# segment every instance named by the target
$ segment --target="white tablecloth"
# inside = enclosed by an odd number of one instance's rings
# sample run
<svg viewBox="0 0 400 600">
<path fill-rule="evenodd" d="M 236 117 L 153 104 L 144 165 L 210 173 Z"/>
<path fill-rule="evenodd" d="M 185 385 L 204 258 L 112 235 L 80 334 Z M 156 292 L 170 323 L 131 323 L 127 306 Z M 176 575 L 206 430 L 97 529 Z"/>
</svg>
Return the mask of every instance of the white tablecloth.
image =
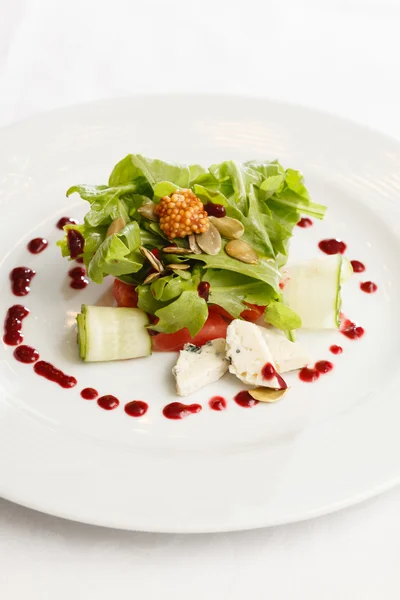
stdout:
<svg viewBox="0 0 400 600">
<path fill-rule="evenodd" d="M 143 92 L 223 92 L 260 95 L 306 105 L 345 116 L 400 138 L 400 44 L 399 40 L 400 4 L 398 0 L 245 0 L 141 0 L 67 0 L 0 0 L 0 124 L 6 124 L 36 112 L 79 102 Z M 126 599 L 189 600 L 295 599 L 320 600 L 397 600 L 400 596 L 400 488 L 367 503 L 314 521 L 252 532 L 195 536 L 159 535 L 116 531 L 82 525 L 43 515 L 0 499 L 0 596 L 6 600 Z"/>
</svg>

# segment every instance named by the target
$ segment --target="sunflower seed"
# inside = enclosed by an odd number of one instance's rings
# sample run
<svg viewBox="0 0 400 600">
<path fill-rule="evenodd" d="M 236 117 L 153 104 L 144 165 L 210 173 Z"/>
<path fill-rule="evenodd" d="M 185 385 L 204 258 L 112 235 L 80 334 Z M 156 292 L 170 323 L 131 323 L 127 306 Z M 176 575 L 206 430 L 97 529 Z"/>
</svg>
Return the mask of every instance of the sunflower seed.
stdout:
<svg viewBox="0 0 400 600">
<path fill-rule="evenodd" d="M 244 231 L 244 227 L 242 223 L 238 220 L 227 216 L 219 218 L 213 216 L 209 216 L 210 222 L 217 228 L 221 235 L 229 239 L 238 239 L 243 235 Z"/>
<path fill-rule="evenodd" d="M 169 254 L 178 254 L 176 255 L 192 254 L 192 250 L 186 248 L 182 248 L 171 246 L 169 246 L 162 249 L 163 252 Z"/>
<path fill-rule="evenodd" d="M 154 269 L 160 273 L 164 272 L 164 267 L 160 261 L 155 257 L 153 253 L 144 247 L 140 245 L 139 249 L 141 253 L 150 263 Z"/>
<path fill-rule="evenodd" d="M 124 228 L 126 224 L 124 218 L 120 216 L 114 220 L 112 222 L 109 226 L 106 233 L 106 237 L 108 237 L 114 234 L 118 233 Z"/>
<path fill-rule="evenodd" d="M 229 256 L 238 260 L 245 263 L 252 264 L 257 264 L 258 260 L 258 256 L 251 246 L 246 242 L 242 240 L 236 239 L 228 242 L 225 247 L 225 251 Z"/>
<path fill-rule="evenodd" d="M 155 211 L 157 205 L 153 202 L 152 203 L 151 201 L 144 204 L 140 207 L 138 209 L 139 214 L 145 218 L 152 221 L 158 221 L 158 217 L 156 216 Z"/>
<path fill-rule="evenodd" d="M 186 264 L 181 264 L 183 263 L 177 264 L 171 264 L 173 263 L 167 265 L 168 270 L 169 269 L 176 270 L 186 270 L 190 269 L 190 265 Z"/>
<path fill-rule="evenodd" d="M 264 387 L 258 387 L 249 391 L 249 394 L 255 399 L 262 402 L 271 403 L 275 402 L 278 400 L 286 393 L 287 389 L 275 389 Z"/>
<path fill-rule="evenodd" d="M 153 273 L 149 274 L 143 282 L 144 285 L 148 284 L 154 281 L 160 277 L 161 273 L 157 272 L 158 273 Z"/>
<path fill-rule="evenodd" d="M 198 245 L 196 240 L 196 236 L 194 234 L 190 234 L 192 235 L 189 235 L 188 240 L 191 251 L 195 254 L 200 254 L 203 252 L 202 251 Z"/>
<path fill-rule="evenodd" d="M 203 252 L 209 255 L 214 255 L 218 254 L 221 249 L 222 243 L 221 235 L 216 227 L 210 222 L 208 230 L 206 232 L 196 235 L 196 242 Z"/>
</svg>

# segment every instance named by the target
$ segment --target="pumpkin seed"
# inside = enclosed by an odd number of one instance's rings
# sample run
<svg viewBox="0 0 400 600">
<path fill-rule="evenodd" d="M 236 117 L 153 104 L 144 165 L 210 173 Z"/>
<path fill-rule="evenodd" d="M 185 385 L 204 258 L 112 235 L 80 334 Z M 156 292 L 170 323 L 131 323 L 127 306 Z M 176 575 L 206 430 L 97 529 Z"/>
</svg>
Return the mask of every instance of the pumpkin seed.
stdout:
<svg viewBox="0 0 400 600">
<path fill-rule="evenodd" d="M 262 402 L 271 403 L 275 402 L 278 400 L 286 393 L 287 389 L 275 389 L 264 387 L 258 387 L 249 391 L 249 394 L 255 399 Z"/>
<path fill-rule="evenodd" d="M 162 249 L 164 253 L 171 254 L 183 255 L 188 254 L 193 254 L 192 250 L 185 248 L 181 248 L 172 246 L 170 247 L 166 247 Z"/>
<path fill-rule="evenodd" d="M 243 235 L 244 231 L 244 227 L 242 223 L 238 220 L 227 216 L 219 218 L 213 216 L 209 216 L 210 222 L 217 228 L 221 235 L 229 239 L 238 239 Z"/>
<path fill-rule="evenodd" d="M 144 204 L 140 207 L 138 209 L 139 214 L 145 218 L 152 221 L 158 221 L 158 218 L 155 213 L 156 205 L 155 203 L 150 201 Z"/>
<path fill-rule="evenodd" d="M 118 233 L 124 228 L 126 224 L 124 218 L 120 216 L 116 219 L 112 221 L 112 222 L 109 226 L 106 233 L 106 237 L 108 237 L 114 234 Z"/>
<path fill-rule="evenodd" d="M 161 273 L 157 272 L 158 273 L 153 273 L 149 274 L 143 282 L 144 285 L 148 284 L 154 281 L 160 277 Z"/>
<path fill-rule="evenodd" d="M 202 252 L 196 240 L 196 236 L 193 234 L 192 234 L 188 236 L 188 240 L 191 251 L 195 254 L 201 254 Z"/>
<path fill-rule="evenodd" d="M 238 260 L 245 263 L 252 264 L 256 264 L 258 261 L 258 257 L 256 253 L 252 247 L 246 242 L 242 240 L 236 239 L 228 242 L 225 247 L 225 251 L 229 256 Z"/>
<path fill-rule="evenodd" d="M 190 269 L 190 266 L 191 265 L 179 263 L 181 264 L 168 264 L 167 267 L 168 269 L 179 270 L 186 270 Z"/>
<path fill-rule="evenodd" d="M 196 235 L 196 242 L 203 252 L 209 255 L 214 255 L 218 254 L 221 249 L 222 243 L 221 235 L 216 227 L 210 222 L 208 230 L 206 232 Z"/>
<path fill-rule="evenodd" d="M 164 272 L 164 267 L 160 261 L 155 257 L 153 253 L 144 247 L 140 245 L 139 249 L 141 253 L 150 263 L 154 269 L 160 273 Z"/>
</svg>

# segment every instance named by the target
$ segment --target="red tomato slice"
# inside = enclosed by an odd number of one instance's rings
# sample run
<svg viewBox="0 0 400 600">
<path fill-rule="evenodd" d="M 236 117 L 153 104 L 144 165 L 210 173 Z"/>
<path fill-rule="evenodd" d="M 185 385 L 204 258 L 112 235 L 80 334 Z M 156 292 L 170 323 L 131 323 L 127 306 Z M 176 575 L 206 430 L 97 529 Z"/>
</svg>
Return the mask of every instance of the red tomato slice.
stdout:
<svg viewBox="0 0 400 600">
<path fill-rule="evenodd" d="M 241 313 L 241 317 L 245 320 L 252 322 L 256 322 L 264 313 L 265 307 L 260 306 L 252 304 L 245 303 L 249 308 L 245 310 Z M 221 307 L 217 305 L 209 305 L 209 310 L 218 314 L 224 318 L 230 321 L 234 319 L 226 310 Z"/>
<path fill-rule="evenodd" d="M 113 294 L 118 306 L 123 307 L 137 307 L 138 295 L 133 285 L 127 284 L 116 279 L 115 278 L 113 286 Z"/>
<path fill-rule="evenodd" d="M 186 327 L 175 333 L 170 334 L 160 333 L 155 334 L 152 338 L 153 351 L 176 351 L 181 350 L 186 343 L 191 343 L 200 346 L 213 339 L 226 337 L 226 331 L 229 323 L 218 314 L 214 312 L 210 311 L 207 321 L 199 333 L 193 339 Z"/>
<path fill-rule="evenodd" d="M 242 312 L 241 316 L 244 320 L 249 321 L 254 323 L 255 322 L 262 317 L 263 313 L 264 313 L 265 307 L 252 304 L 245 303 L 249 308 Z"/>
</svg>

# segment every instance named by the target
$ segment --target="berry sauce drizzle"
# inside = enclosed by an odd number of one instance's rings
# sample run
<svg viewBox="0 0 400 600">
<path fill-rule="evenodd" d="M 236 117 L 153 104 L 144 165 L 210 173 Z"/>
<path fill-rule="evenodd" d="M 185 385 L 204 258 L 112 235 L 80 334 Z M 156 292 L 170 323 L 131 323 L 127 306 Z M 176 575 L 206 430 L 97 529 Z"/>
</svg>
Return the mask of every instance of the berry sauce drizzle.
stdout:
<svg viewBox="0 0 400 600">
<path fill-rule="evenodd" d="M 197 288 L 198 295 L 205 300 L 208 301 L 210 290 L 210 285 L 207 281 L 203 281 L 201 282 L 200 282 Z"/>
<path fill-rule="evenodd" d="M 219 396 L 213 396 L 209 401 L 209 405 L 212 410 L 219 411 L 225 410 L 227 407 L 227 403 L 225 399 L 223 397 Z"/>
<path fill-rule="evenodd" d="M 330 352 L 335 355 L 338 355 L 342 353 L 343 352 L 343 348 L 341 346 L 337 345 L 334 345 L 330 346 Z"/>
<path fill-rule="evenodd" d="M 364 272 L 366 268 L 364 264 L 361 262 L 357 260 L 352 260 L 351 263 L 353 270 L 353 272 L 357 273 Z"/>
<path fill-rule="evenodd" d="M 329 255 L 340 254 L 344 254 L 347 247 L 343 241 L 336 239 L 327 239 L 321 241 L 318 245 L 321 251 Z"/>
<path fill-rule="evenodd" d="M 182 419 L 192 414 L 198 413 L 202 410 L 202 406 L 198 404 L 185 405 L 185 404 L 178 402 L 174 402 L 165 406 L 162 412 L 165 417 L 169 419 L 176 420 Z"/>
<path fill-rule="evenodd" d="M 353 340 L 360 339 L 365 333 L 364 329 L 355 322 L 353 322 L 349 319 L 341 315 L 341 321 L 340 332 L 348 338 Z"/>
<path fill-rule="evenodd" d="M 255 399 L 250 395 L 248 391 L 241 391 L 234 397 L 234 401 L 240 406 L 246 408 L 248 408 L 253 407 L 259 403 L 259 401 Z"/>
<path fill-rule="evenodd" d="M 30 291 L 30 286 L 32 278 L 37 274 L 31 269 L 27 267 L 17 267 L 12 270 L 10 274 L 12 293 L 17 296 L 23 296 L 27 295 Z"/>
<path fill-rule="evenodd" d="M 299 376 L 300 380 L 304 382 L 311 383 L 315 381 L 319 378 L 320 374 L 318 370 L 314 368 L 304 367 L 299 371 Z"/>
<path fill-rule="evenodd" d="M 92 388 L 84 388 L 80 393 L 81 397 L 86 400 L 93 400 L 97 398 L 98 397 L 98 393 L 96 389 Z"/>
<path fill-rule="evenodd" d="M 207 203 L 204 207 L 205 212 L 206 211 L 209 216 L 213 216 L 217 218 L 221 218 L 226 216 L 226 210 L 224 206 L 223 205 L 210 202 L 211 203 Z"/>
<path fill-rule="evenodd" d="M 45 250 L 48 246 L 48 242 L 46 239 L 42 238 L 35 238 L 30 241 L 27 245 L 27 250 L 33 254 L 38 254 Z"/>
<path fill-rule="evenodd" d="M 70 251 L 70 255 L 72 259 L 76 259 L 83 253 L 84 245 L 84 239 L 81 233 L 75 229 L 68 229 L 67 233 L 67 237 L 68 245 Z"/>
<path fill-rule="evenodd" d="M 274 367 L 271 363 L 266 363 L 263 367 L 261 372 L 264 379 L 268 380 L 266 381 L 270 381 L 275 378 L 276 378 L 280 389 L 287 389 L 287 385 L 283 378 L 279 375 Z"/>
<path fill-rule="evenodd" d="M 360 289 L 364 292 L 369 294 L 374 293 L 377 291 L 378 287 L 374 282 L 370 281 L 368 281 L 360 283 Z"/>
<path fill-rule="evenodd" d="M 97 399 L 97 404 L 102 408 L 105 410 L 111 410 L 116 409 L 119 405 L 119 401 L 115 396 L 111 395 L 104 395 Z"/>
<path fill-rule="evenodd" d="M 65 374 L 60 370 L 55 367 L 51 364 L 44 361 L 40 361 L 35 363 L 34 367 L 34 371 L 39 375 L 51 381 L 56 383 L 65 389 L 74 387 L 77 383 L 77 380 L 73 377 Z"/>
<path fill-rule="evenodd" d="M 69 270 L 68 274 L 71 280 L 70 283 L 70 287 L 74 289 L 79 290 L 84 289 L 90 283 L 86 277 L 86 271 L 84 267 L 77 266 Z"/>
<path fill-rule="evenodd" d="M 14 351 L 14 356 L 17 361 L 27 364 L 31 364 L 35 362 L 40 359 L 38 351 L 33 348 L 29 346 L 25 345 L 19 345 Z"/>
<path fill-rule="evenodd" d="M 22 330 L 22 322 L 25 317 L 29 314 L 29 310 L 21 305 L 14 305 L 8 309 L 4 325 L 4 332 L 3 339 L 4 343 L 8 345 L 15 346 L 22 343 L 23 339 Z"/>
<path fill-rule="evenodd" d="M 78 221 L 76 219 L 68 217 L 63 217 L 61 218 L 60 218 L 56 225 L 57 228 L 61 230 L 67 225 L 73 225 L 78 223 Z"/>
<path fill-rule="evenodd" d="M 324 360 L 320 360 L 322 361 L 318 361 L 315 365 L 315 369 L 321 374 L 325 374 L 329 372 L 333 369 L 334 365 L 330 361 Z"/>
<path fill-rule="evenodd" d="M 124 406 L 124 410 L 127 415 L 137 418 L 142 416 L 147 413 L 148 408 L 149 408 L 147 403 L 139 400 L 135 400 L 128 403 Z"/>
<path fill-rule="evenodd" d="M 298 221 L 297 226 L 303 228 L 308 228 L 312 226 L 313 225 L 313 221 L 310 218 L 304 217 Z"/>
</svg>

